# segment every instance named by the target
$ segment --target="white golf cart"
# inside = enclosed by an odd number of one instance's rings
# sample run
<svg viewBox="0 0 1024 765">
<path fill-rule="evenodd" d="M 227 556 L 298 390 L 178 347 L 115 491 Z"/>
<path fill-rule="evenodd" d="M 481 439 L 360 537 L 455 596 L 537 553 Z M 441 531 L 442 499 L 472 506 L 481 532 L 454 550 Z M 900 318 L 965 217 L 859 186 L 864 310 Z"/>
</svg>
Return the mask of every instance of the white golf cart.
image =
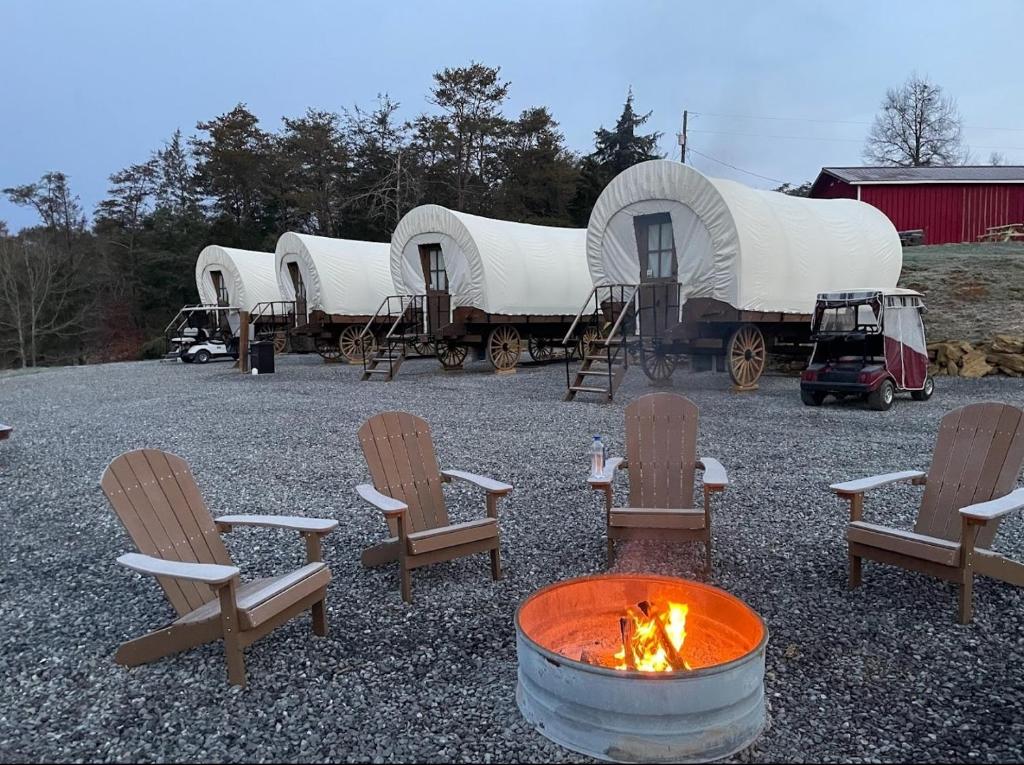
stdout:
<svg viewBox="0 0 1024 765">
<path fill-rule="evenodd" d="M 223 358 L 238 359 L 238 349 L 239 309 L 235 307 L 207 305 L 184 306 L 168 326 L 166 332 L 168 351 L 165 359 L 204 364 L 214 359 Z"/>
</svg>

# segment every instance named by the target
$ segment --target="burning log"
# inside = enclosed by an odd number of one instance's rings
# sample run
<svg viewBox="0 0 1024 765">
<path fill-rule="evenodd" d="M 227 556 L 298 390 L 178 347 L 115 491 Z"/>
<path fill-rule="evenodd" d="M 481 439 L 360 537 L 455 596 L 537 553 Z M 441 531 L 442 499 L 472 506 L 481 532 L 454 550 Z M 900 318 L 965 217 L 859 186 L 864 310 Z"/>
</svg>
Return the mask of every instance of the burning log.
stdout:
<svg viewBox="0 0 1024 765">
<path fill-rule="evenodd" d="M 660 644 L 673 671 L 689 671 L 690 668 L 676 648 L 665 627 L 666 616 L 660 613 L 647 601 L 641 601 L 637 606 L 644 615 L 653 622 L 658 633 Z"/>
<path fill-rule="evenodd" d="M 630 616 L 626 617 L 620 617 L 620 631 L 622 640 L 624 655 L 625 668 L 629 670 L 636 670 L 636 659 L 634 650 L 635 620 Z"/>
</svg>

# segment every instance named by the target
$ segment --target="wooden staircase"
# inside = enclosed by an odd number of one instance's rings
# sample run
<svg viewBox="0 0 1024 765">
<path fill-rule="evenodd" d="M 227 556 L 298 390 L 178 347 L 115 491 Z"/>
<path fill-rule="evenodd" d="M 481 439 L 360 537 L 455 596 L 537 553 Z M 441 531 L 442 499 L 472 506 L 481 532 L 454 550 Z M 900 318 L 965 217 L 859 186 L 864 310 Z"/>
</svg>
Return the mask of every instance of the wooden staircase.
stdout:
<svg viewBox="0 0 1024 765">
<path fill-rule="evenodd" d="M 580 350 L 583 359 L 574 373 L 570 368 L 570 354 L 566 353 L 566 371 L 567 389 L 563 401 L 573 401 L 578 394 L 598 394 L 611 402 L 629 366 L 627 337 L 632 328 L 630 317 L 635 316 L 634 305 L 636 287 L 632 285 L 607 285 L 594 288 L 562 342 L 568 350 L 575 344 Z"/>
<path fill-rule="evenodd" d="M 394 379 L 408 355 L 408 349 L 419 342 L 423 313 L 422 296 L 388 296 L 383 302 L 376 313 L 367 324 L 360 336 L 360 341 L 365 349 L 372 338 L 373 327 L 390 322 L 388 330 L 381 339 L 374 354 L 364 353 L 362 381 L 374 379 L 389 382 Z"/>
</svg>

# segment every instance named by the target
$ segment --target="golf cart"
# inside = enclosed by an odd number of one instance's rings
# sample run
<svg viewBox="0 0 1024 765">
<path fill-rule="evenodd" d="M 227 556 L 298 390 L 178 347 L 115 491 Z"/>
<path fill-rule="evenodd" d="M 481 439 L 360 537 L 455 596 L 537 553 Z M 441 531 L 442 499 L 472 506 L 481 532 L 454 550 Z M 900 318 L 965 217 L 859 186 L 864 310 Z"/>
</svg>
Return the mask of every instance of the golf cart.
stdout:
<svg viewBox="0 0 1024 765">
<path fill-rule="evenodd" d="M 185 362 L 205 363 L 215 358 L 238 358 L 238 334 L 239 322 L 238 309 L 233 307 L 206 305 L 184 306 L 166 329 L 168 352 L 165 358 Z"/>
<path fill-rule="evenodd" d="M 801 399 L 806 406 L 820 406 L 829 394 L 841 399 L 853 396 L 866 399 L 872 409 L 883 411 L 890 409 L 898 392 L 910 392 L 913 399 L 923 401 L 932 397 L 935 382 L 928 372 L 928 359 L 922 315 L 925 310 L 921 293 L 905 289 L 867 289 L 822 293 L 818 295 L 812 319 L 812 338 L 815 344 L 808 367 L 801 375 Z"/>
</svg>

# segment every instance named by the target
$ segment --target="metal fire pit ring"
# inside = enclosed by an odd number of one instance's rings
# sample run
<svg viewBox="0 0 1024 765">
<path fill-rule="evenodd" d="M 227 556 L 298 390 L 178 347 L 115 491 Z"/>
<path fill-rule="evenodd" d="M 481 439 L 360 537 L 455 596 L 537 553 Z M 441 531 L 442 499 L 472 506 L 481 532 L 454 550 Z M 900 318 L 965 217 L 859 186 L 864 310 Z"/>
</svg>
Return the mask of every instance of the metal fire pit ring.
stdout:
<svg viewBox="0 0 1024 765">
<path fill-rule="evenodd" d="M 755 742 L 765 726 L 764 667 L 768 632 L 759 616 L 739 599 L 713 586 L 676 578 L 644 575 L 604 574 L 563 581 L 538 590 L 521 604 L 515 616 L 518 664 L 517 702 L 523 717 L 544 736 L 566 748 L 602 760 L 616 762 L 701 762 L 728 757 Z M 575 594 L 581 588 L 601 593 L 610 614 L 638 600 L 665 598 L 667 592 L 691 606 L 687 624 L 688 642 L 713 634 L 717 623 L 712 611 L 730 614 L 754 632 L 730 647 L 736 658 L 683 672 L 647 672 L 609 668 L 573 659 L 537 638 L 537 630 L 556 631 L 552 619 L 571 625 L 576 621 L 608 621 L 599 605 Z M 544 603 L 570 612 L 549 619 Z M 735 625 L 721 623 L 722 633 L 736 634 Z M 609 626 L 617 632 L 617 618 Z M 571 613 L 575 604 L 581 613 Z"/>
</svg>

